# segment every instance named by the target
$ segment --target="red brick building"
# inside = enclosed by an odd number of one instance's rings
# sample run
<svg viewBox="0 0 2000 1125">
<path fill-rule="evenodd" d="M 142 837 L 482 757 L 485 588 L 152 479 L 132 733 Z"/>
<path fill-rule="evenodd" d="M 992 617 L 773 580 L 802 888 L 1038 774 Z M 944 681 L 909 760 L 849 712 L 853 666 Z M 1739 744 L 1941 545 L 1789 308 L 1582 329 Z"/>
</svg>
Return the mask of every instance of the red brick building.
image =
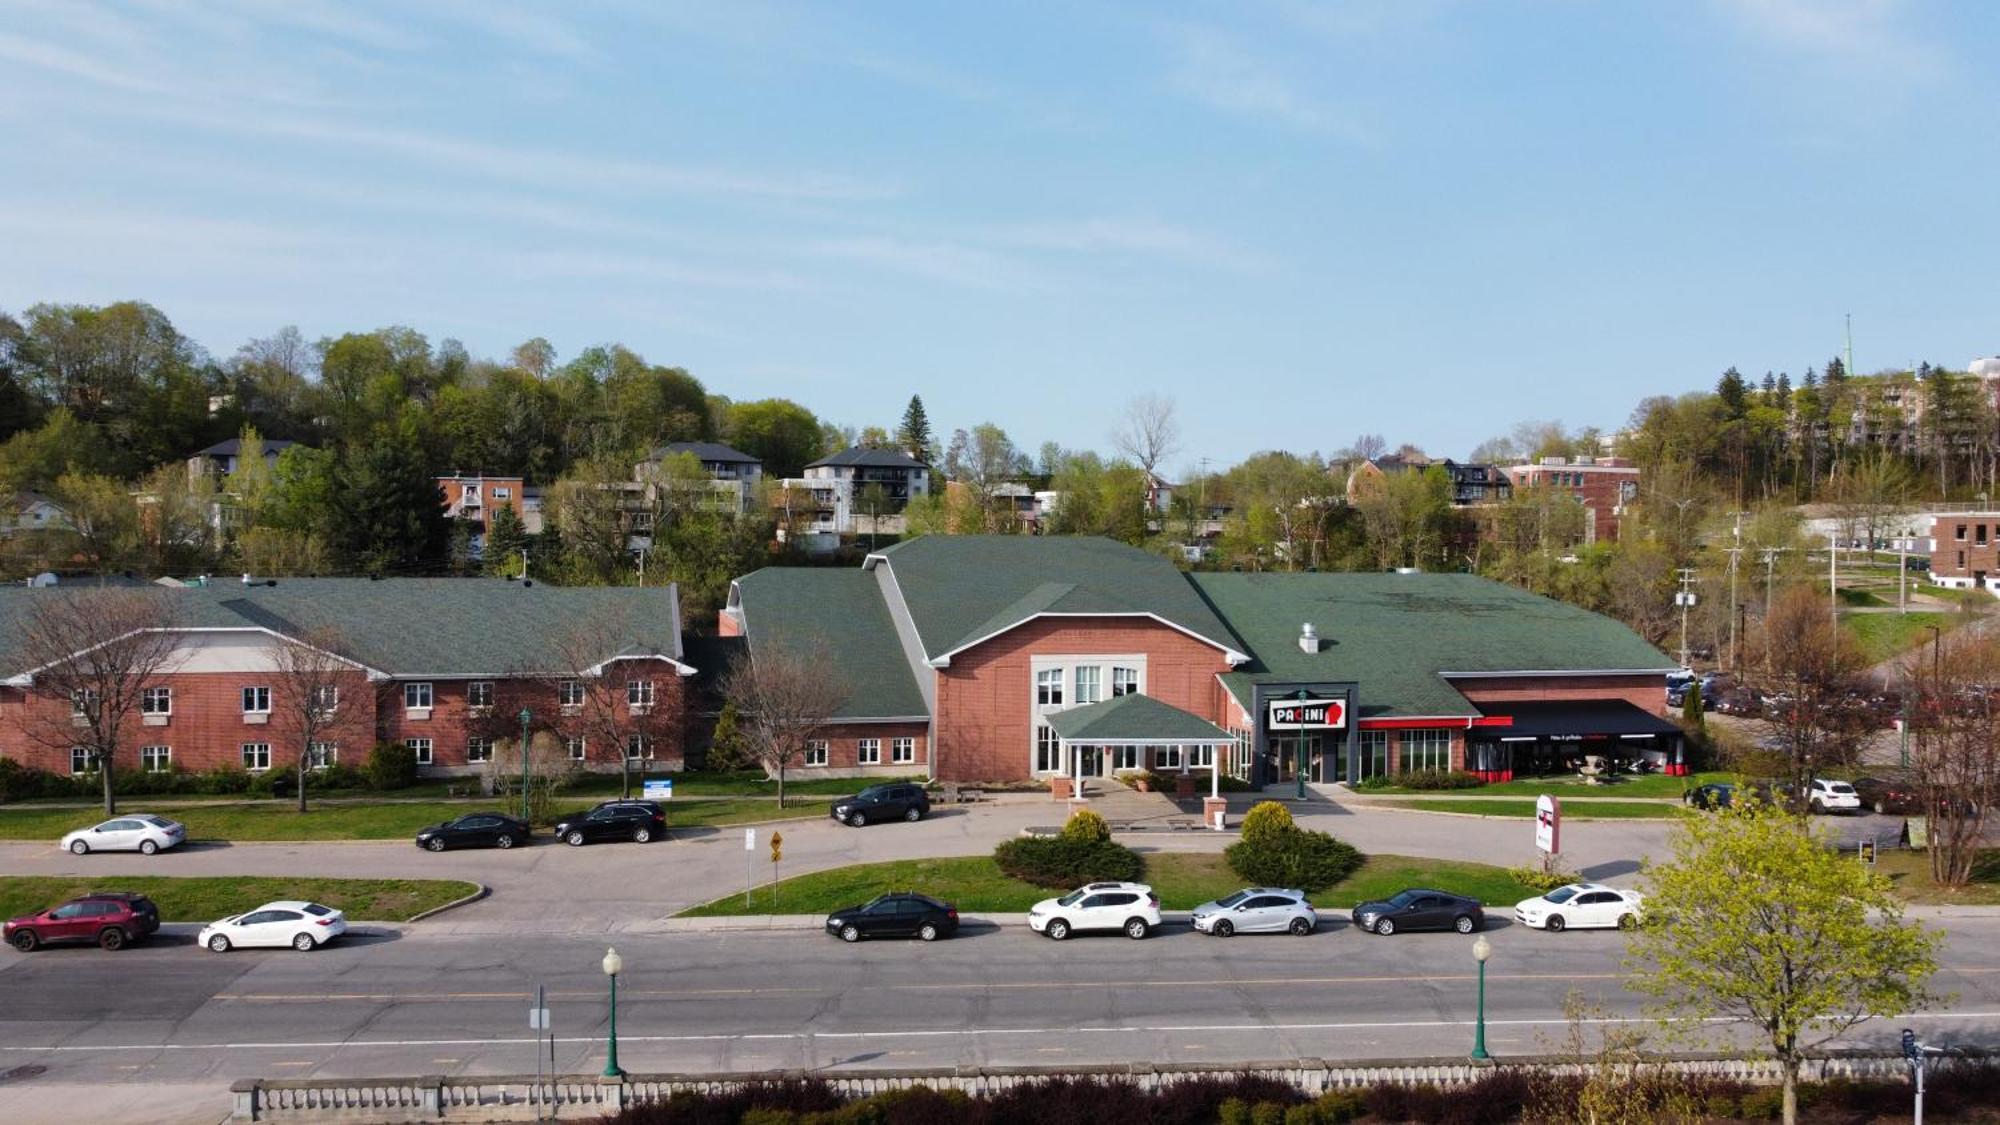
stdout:
<svg viewBox="0 0 2000 1125">
<path fill-rule="evenodd" d="M 1515 489 L 1546 487 L 1569 491 L 1588 511 L 1585 542 L 1612 542 L 1618 539 L 1621 520 L 1627 507 L 1638 502 L 1642 471 L 1627 459 L 1616 457 L 1547 457 L 1534 464 L 1518 465 L 1504 470 Z"/>
<path fill-rule="evenodd" d="M 283 654 L 296 646 L 331 653 L 318 707 L 325 719 L 310 751 L 318 765 L 361 765 L 375 742 L 403 742 L 415 752 L 421 774 L 439 776 L 475 773 L 520 752 L 521 711 L 528 710 L 530 736 L 568 754 L 581 769 L 619 771 L 622 755 L 650 770 L 679 770 L 683 758 L 686 664 L 675 588 L 564 588 L 494 579 L 282 579 L 152 589 L 177 640 L 118 733 L 117 767 L 130 771 L 293 768 L 305 752 L 299 662 Z M 92 597 L 89 588 L 0 588 L 0 755 L 59 773 L 91 770 L 88 753 L 65 742 L 76 725 L 71 700 L 51 691 L 49 673 L 22 649 L 21 628 L 44 599 Z"/>
<path fill-rule="evenodd" d="M 1931 518 L 1931 580 L 1938 585 L 1956 588 L 2000 591 L 2000 512 L 1939 513 Z"/>
<path fill-rule="evenodd" d="M 1561 768 L 1583 753 L 1680 764 L 1679 730 L 1659 716 L 1670 661 L 1623 626 L 1597 615 L 1466 574 L 1184 574 L 1162 558 L 1107 540 L 1056 537 L 926 536 L 874 553 L 858 571 L 772 567 L 737 580 L 722 616 L 722 632 L 745 637 L 752 659 L 762 646 L 817 645 L 848 693 L 819 769 L 848 774 L 927 774 L 950 781 L 990 781 L 1216 767 L 1259 785 L 1292 780 L 1339 781 L 1419 769 L 1471 769 L 1490 777 Z M 909 761 L 878 760 L 863 747 L 892 734 L 913 740 Z M 1128 695 L 1165 706 L 1125 706 Z"/>
</svg>

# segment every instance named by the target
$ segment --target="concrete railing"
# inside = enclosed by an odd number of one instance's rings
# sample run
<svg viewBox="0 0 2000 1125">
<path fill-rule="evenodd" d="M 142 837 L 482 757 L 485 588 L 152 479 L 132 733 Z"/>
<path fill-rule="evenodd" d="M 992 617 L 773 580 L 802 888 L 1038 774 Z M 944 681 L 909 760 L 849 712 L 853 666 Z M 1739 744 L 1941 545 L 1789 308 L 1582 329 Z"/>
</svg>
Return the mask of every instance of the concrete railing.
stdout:
<svg viewBox="0 0 2000 1125">
<path fill-rule="evenodd" d="M 1388 1085 L 1462 1085 L 1500 1066 L 1557 1074 L 1584 1072 L 1576 1062 L 1549 1057 L 1521 1057 L 1478 1063 L 1453 1056 L 1439 1059 L 1394 1059 L 1333 1062 L 1309 1058 L 1262 1064 L 1193 1063 L 1090 1066 L 952 1067 L 891 1070 L 781 1071 L 698 1074 L 629 1074 L 622 1078 L 562 1076 L 551 1079 L 524 1075 L 366 1079 L 247 1079 L 232 1084 L 235 1121 L 347 1121 L 377 1123 L 530 1120 L 540 1117 L 598 1117 L 633 1104 L 662 1101 L 679 1092 L 716 1092 L 781 1079 L 817 1078 L 847 1097 L 863 1097 L 912 1086 L 961 1091 L 974 1097 L 1056 1077 L 1090 1077 L 1128 1081 L 1147 1091 L 1204 1076 L 1246 1074 L 1290 1084 L 1311 1097 L 1336 1089 Z M 1757 1084 L 1774 1084 L 1782 1077 L 1775 1061 L 1682 1053 L 1648 1058 L 1647 1062 L 1678 1073 Z M 1898 1053 L 1840 1052 L 1813 1057 L 1804 1069 L 1806 1079 L 1900 1079 L 1907 1077 L 1906 1063 Z"/>
</svg>

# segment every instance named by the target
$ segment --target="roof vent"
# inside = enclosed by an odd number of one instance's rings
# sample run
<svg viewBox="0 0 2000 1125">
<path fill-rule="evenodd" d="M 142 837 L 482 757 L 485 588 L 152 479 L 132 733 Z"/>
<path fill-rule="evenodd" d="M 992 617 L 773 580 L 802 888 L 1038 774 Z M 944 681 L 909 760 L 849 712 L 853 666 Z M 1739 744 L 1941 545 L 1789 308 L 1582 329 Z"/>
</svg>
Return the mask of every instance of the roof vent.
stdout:
<svg viewBox="0 0 2000 1125">
<path fill-rule="evenodd" d="M 1310 622 L 1305 622 L 1303 626 L 1298 642 L 1302 651 L 1309 654 L 1317 654 L 1320 650 L 1320 639 L 1314 625 Z"/>
<path fill-rule="evenodd" d="M 251 575 L 246 572 L 241 575 L 241 583 L 245 586 L 249 586 L 253 584 Z"/>
</svg>

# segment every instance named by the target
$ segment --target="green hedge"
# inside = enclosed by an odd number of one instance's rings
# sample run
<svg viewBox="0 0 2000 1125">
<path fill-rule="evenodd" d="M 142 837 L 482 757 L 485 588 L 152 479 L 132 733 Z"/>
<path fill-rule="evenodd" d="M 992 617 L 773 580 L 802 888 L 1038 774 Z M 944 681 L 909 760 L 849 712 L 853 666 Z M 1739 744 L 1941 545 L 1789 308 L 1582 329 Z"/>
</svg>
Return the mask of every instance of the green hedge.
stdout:
<svg viewBox="0 0 2000 1125">
<path fill-rule="evenodd" d="M 1020 837 L 1003 842 L 994 849 L 995 863 L 1009 876 L 1038 886 L 1065 889 L 1096 881 L 1128 881 L 1138 879 L 1143 871 L 1143 860 L 1130 849 L 1109 840 L 1085 840 L 1061 837 Z"/>
<path fill-rule="evenodd" d="M 1468 772 L 1449 770 L 1419 770 L 1395 775 L 1388 783 L 1410 789 L 1421 790 L 1447 790 L 1477 788 L 1485 784 L 1483 780 Z"/>
<path fill-rule="evenodd" d="M 1341 882 L 1359 868 L 1365 857 L 1354 847 L 1325 833 L 1293 827 L 1284 827 L 1238 841 L 1225 849 L 1225 859 L 1233 871 L 1253 884 L 1315 891 Z"/>
<path fill-rule="evenodd" d="M 378 790 L 393 790 L 411 787 L 417 780 L 417 764 L 414 751 L 405 744 L 393 742 L 380 742 L 371 749 L 365 769 L 370 786 Z"/>
</svg>

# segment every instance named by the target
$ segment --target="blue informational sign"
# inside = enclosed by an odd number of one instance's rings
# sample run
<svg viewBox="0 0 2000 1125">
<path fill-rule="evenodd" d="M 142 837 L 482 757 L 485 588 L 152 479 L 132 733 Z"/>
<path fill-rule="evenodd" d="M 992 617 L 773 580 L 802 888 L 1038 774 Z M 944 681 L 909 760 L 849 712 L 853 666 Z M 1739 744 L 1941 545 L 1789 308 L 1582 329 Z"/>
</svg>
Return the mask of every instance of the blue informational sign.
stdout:
<svg viewBox="0 0 2000 1125">
<path fill-rule="evenodd" d="M 673 779 L 647 779 L 643 780 L 643 798 L 650 800 L 671 800 L 673 796 Z"/>
</svg>

